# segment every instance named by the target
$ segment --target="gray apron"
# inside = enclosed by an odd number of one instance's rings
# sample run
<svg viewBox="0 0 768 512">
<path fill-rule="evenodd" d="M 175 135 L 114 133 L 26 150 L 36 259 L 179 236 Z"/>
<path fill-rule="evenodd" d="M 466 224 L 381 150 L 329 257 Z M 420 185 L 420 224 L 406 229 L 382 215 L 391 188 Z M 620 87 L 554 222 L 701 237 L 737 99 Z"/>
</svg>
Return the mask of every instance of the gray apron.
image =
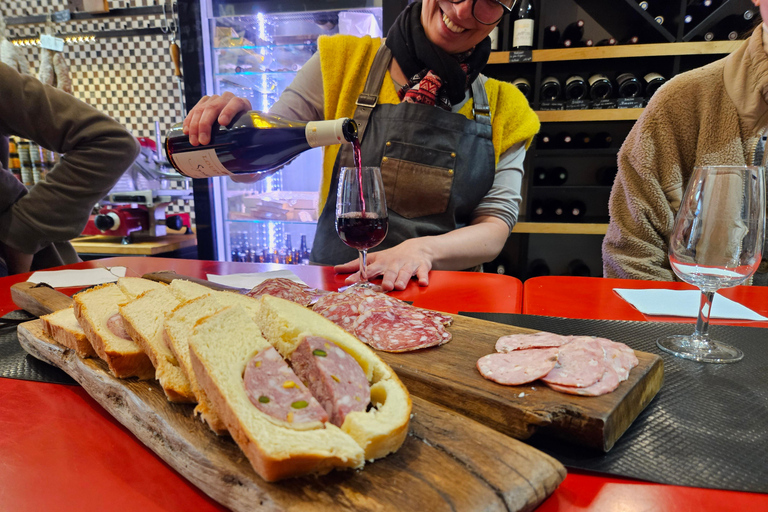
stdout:
<svg viewBox="0 0 768 512">
<path fill-rule="evenodd" d="M 433 106 L 409 103 L 376 105 L 380 89 L 391 59 L 390 50 L 382 44 L 374 60 L 363 92 L 359 97 L 354 118 L 358 125 L 361 144 L 362 166 L 380 166 L 388 206 L 389 228 L 385 240 L 371 252 L 393 247 L 410 238 L 443 234 L 469 224 L 472 213 L 493 185 L 496 167 L 488 99 L 483 85 L 484 76 L 473 81 L 474 120 Z M 335 164 L 327 200 L 319 219 L 311 255 L 311 262 L 330 265 L 340 264 L 357 258 L 358 252 L 341 241 L 335 229 L 335 215 L 339 168 L 354 166 L 351 144 L 344 144 Z"/>
</svg>

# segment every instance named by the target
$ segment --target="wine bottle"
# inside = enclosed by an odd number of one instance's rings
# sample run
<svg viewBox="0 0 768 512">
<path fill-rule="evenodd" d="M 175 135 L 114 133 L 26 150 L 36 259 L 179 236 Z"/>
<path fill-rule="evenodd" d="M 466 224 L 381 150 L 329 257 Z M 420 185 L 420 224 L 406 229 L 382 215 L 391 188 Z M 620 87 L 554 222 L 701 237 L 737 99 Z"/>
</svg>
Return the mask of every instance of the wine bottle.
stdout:
<svg viewBox="0 0 768 512">
<path fill-rule="evenodd" d="M 530 82 L 525 78 L 519 77 L 511 83 L 516 86 L 525 97 L 527 99 L 530 101 L 531 97 L 532 89 Z"/>
<path fill-rule="evenodd" d="M 550 76 L 543 79 L 540 89 L 540 96 L 542 101 L 554 101 L 560 99 L 562 88 L 560 81 L 554 77 Z"/>
<path fill-rule="evenodd" d="M 612 141 L 612 136 L 607 132 L 599 132 L 592 136 L 591 143 L 592 148 L 607 148 L 611 147 Z"/>
<path fill-rule="evenodd" d="M 551 149 L 553 145 L 553 138 L 549 134 L 544 132 L 540 132 L 537 137 L 537 149 Z"/>
<path fill-rule="evenodd" d="M 568 173 L 566 169 L 562 167 L 556 167 L 549 170 L 547 180 L 548 178 L 548 185 L 553 186 L 561 186 L 566 182 L 568 177 Z"/>
<path fill-rule="evenodd" d="M 603 186 L 612 186 L 616 176 L 618 172 L 618 168 L 616 166 L 608 167 L 603 167 L 598 169 L 596 173 L 596 181 L 598 185 Z"/>
<path fill-rule="evenodd" d="M 590 277 L 591 273 L 589 268 L 584 261 L 579 259 L 575 259 L 570 261 L 567 266 L 567 274 L 570 276 L 577 276 Z"/>
<path fill-rule="evenodd" d="M 574 75 L 565 80 L 565 98 L 568 100 L 579 100 L 584 99 L 587 95 L 588 90 L 586 82 L 581 76 Z"/>
<path fill-rule="evenodd" d="M 357 137 L 357 126 L 353 119 L 345 118 L 334 120 L 303 123 L 255 111 L 250 111 L 241 115 L 226 127 L 216 125 L 212 131 L 210 144 L 191 146 L 188 136 L 183 133 L 181 124 L 174 126 L 167 135 L 165 145 L 168 160 L 179 173 L 192 178 L 201 178 L 246 173 L 252 173 L 263 176 L 271 174 L 305 150 L 315 147 L 354 141 Z"/>
<path fill-rule="evenodd" d="M 647 1 L 642 1 L 638 2 L 639 7 L 644 10 L 647 11 L 649 7 L 649 2 Z"/>
<path fill-rule="evenodd" d="M 572 200 L 568 205 L 565 210 L 566 220 L 568 222 L 573 222 L 578 221 L 585 216 L 586 211 L 586 207 L 585 203 L 579 200 Z"/>
<path fill-rule="evenodd" d="M 652 72 L 644 75 L 645 89 L 645 94 L 646 98 L 651 98 L 658 88 L 662 86 L 666 82 L 666 78 L 659 74 L 660 73 Z"/>
<path fill-rule="evenodd" d="M 665 20 L 664 16 L 658 15 L 654 17 L 654 19 L 658 24 L 663 25 Z"/>
<path fill-rule="evenodd" d="M 689 3 L 686 9 L 686 13 L 683 19 L 686 26 L 686 31 L 690 29 L 702 21 L 713 12 L 712 4 L 712 0 L 704 0 L 702 1 L 693 1 Z"/>
<path fill-rule="evenodd" d="M 522 0 L 518 10 L 517 17 L 514 21 L 513 28 L 513 43 L 512 45 L 514 50 L 524 50 L 533 48 L 534 40 L 535 17 L 534 10 L 534 4 L 533 0 Z"/>
<path fill-rule="evenodd" d="M 548 265 L 545 260 L 541 259 L 534 259 L 528 266 L 526 274 L 526 278 L 530 278 L 550 275 L 550 269 Z"/>
<path fill-rule="evenodd" d="M 623 40 L 621 44 L 638 44 L 640 40 L 638 36 L 632 36 Z"/>
<path fill-rule="evenodd" d="M 542 167 L 538 167 L 534 169 L 533 178 L 533 185 L 538 186 L 544 186 L 548 185 L 549 174 L 548 170 Z"/>
<path fill-rule="evenodd" d="M 591 147 L 592 139 L 590 135 L 585 132 L 579 132 L 573 136 L 573 143 L 574 147 L 579 148 L 587 148 Z"/>
<path fill-rule="evenodd" d="M 489 36 L 491 41 L 491 50 L 496 51 L 500 50 L 500 37 L 501 37 L 499 25 L 498 25 L 490 32 Z"/>
<path fill-rule="evenodd" d="M 542 200 L 538 199 L 534 199 L 531 204 L 531 216 L 532 220 L 537 221 L 541 221 L 546 220 L 546 213 L 545 204 Z"/>
<path fill-rule="evenodd" d="M 596 46 L 611 46 L 616 45 L 619 43 L 618 42 L 615 38 L 611 37 L 609 38 L 603 39 L 598 41 L 595 45 Z"/>
<path fill-rule="evenodd" d="M 595 46 L 594 40 L 590 39 L 586 39 L 579 41 L 579 42 L 577 46 L 582 47 L 591 47 Z"/>
<path fill-rule="evenodd" d="M 310 252 L 307 245 L 307 240 L 306 235 L 302 235 L 301 237 L 299 253 L 299 264 L 310 264 Z"/>
<path fill-rule="evenodd" d="M 571 134 L 567 132 L 560 132 L 556 134 L 552 143 L 552 147 L 555 149 L 573 149 Z"/>
<path fill-rule="evenodd" d="M 584 35 L 584 20 L 578 20 L 573 22 L 566 26 L 562 33 L 561 46 L 572 46 L 579 41 L 581 41 Z M 566 45 L 565 42 L 570 40 L 570 44 Z"/>
<path fill-rule="evenodd" d="M 613 87 L 612 82 L 603 74 L 597 73 L 588 78 L 589 88 L 589 94 L 592 100 L 608 99 L 613 93 Z"/>
<path fill-rule="evenodd" d="M 638 78 L 632 73 L 623 73 L 618 76 L 616 80 L 618 88 L 618 96 L 622 98 L 634 98 L 642 95 L 642 84 Z"/>
<path fill-rule="evenodd" d="M 565 213 L 565 207 L 561 200 L 551 200 L 547 202 L 546 209 L 549 215 L 551 220 L 555 222 L 563 222 Z"/>
<path fill-rule="evenodd" d="M 560 32 L 556 25 L 551 25 L 545 28 L 543 38 L 543 48 L 548 49 L 556 48 L 559 46 L 561 37 Z"/>
</svg>

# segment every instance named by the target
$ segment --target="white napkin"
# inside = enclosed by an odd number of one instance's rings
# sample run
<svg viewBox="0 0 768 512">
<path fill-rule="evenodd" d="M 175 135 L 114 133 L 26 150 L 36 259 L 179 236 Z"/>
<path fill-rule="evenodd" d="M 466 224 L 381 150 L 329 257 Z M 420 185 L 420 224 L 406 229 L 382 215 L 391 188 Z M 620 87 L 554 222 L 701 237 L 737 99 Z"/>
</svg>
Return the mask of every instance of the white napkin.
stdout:
<svg viewBox="0 0 768 512">
<path fill-rule="evenodd" d="M 306 285 L 296 274 L 289 270 L 278 270 L 276 271 L 257 273 L 242 273 L 225 275 L 207 274 L 208 281 L 218 284 L 238 288 L 251 289 L 260 283 L 267 279 L 274 278 L 286 278 Z"/>
<path fill-rule="evenodd" d="M 37 283 L 45 283 L 55 288 L 87 286 L 116 282 L 119 277 L 124 277 L 126 273 L 126 267 L 120 266 L 115 267 L 86 269 L 76 269 L 52 271 L 39 271 L 35 272 L 28 278 L 28 282 Z"/>
<path fill-rule="evenodd" d="M 613 290 L 642 313 L 647 315 L 658 316 L 664 316 L 697 317 L 701 296 L 701 292 L 697 290 L 638 289 L 637 289 L 615 289 Z M 767 318 L 742 305 L 716 293 L 712 303 L 712 312 L 709 318 L 722 319 L 765 321 Z"/>
</svg>

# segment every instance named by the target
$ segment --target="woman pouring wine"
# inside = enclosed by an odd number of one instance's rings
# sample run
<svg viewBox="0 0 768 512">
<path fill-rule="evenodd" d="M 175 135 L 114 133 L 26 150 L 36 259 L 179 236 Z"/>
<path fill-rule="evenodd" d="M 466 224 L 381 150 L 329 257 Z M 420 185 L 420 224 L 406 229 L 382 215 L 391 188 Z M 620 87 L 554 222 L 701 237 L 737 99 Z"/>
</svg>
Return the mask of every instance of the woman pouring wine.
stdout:
<svg viewBox="0 0 768 512">
<path fill-rule="evenodd" d="M 384 241 L 368 256 L 367 275 L 382 276 L 382 289 L 403 289 L 413 275 L 426 287 L 430 269 L 458 270 L 475 267 L 498 256 L 517 220 L 525 151 L 539 128 L 539 120 L 515 86 L 480 75 L 490 55 L 490 32 L 513 6 L 516 0 L 425 0 L 408 5 L 390 30 L 385 40 L 347 36 L 320 37 L 317 52 L 301 70 L 269 113 L 304 121 L 353 117 L 359 126 L 363 166 L 380 167 L 388 206 L 389 231 Z M 352 273 L 347 282 L 358 281 L 360 267 L 355 250 L 342 242 L 335 231 L 335 194 L 340 168 L 354 165 L 351 144 L 326 147 L 320 201 L 324 201 L 311 258 L 314 263 L 334 264 L 337 272 Z M 208 144 L 214 121 L 226 126 L 240 113 L 252 108 L 247 100 L 227 94 L 202 98 L 183 122 L 191 144 Z"/>
</svg>

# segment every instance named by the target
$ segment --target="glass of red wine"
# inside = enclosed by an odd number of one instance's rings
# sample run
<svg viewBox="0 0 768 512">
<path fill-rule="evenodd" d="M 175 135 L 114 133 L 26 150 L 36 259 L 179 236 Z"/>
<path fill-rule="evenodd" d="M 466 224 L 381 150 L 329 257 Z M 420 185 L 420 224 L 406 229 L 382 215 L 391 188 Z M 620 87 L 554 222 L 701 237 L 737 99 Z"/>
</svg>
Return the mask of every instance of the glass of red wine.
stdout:
<svg viewBox="0 0 768 512">
<path fill-rule="evenodd" d="M 339 236 L 345 244 L 358 250 L 360 259 L 360 281 L 352 286 L 369 288 L 381 291 L 380 287 L 369 282 L 367 274 L 367 250 L 377 246 L 384 240 L 388 230 L 388 214 L 381 173 L 379 167 L 341 167 L 337 192 L 336 215 L 336 229 Z"/>
</svg>

